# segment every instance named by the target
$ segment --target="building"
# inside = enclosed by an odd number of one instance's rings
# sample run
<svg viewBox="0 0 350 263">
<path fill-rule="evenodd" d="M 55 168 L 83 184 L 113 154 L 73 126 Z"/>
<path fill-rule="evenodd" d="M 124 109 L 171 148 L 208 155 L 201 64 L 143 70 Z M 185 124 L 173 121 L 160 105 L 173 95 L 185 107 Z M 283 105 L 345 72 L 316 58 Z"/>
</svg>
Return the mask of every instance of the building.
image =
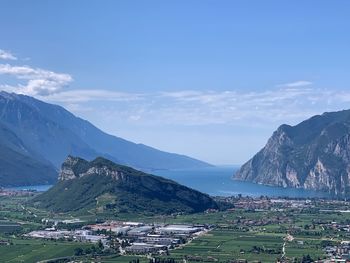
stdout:
<svg viewBox="0 0 350 263">
<path fill-rule="evenodd" d="M 165 246 L 157 245 L 153 245 L 145 243 L 134 243 L 130 246 L 125 248 L 126 252 L 129 253 L 138 254 L 142 254 L 157 253 L 163 250 L 163 251 L 167 250 L 167 247 Z"/>
<path fill-rule="evenodd" d="M 151 226 L 140 226 L 142 227 L 137 227 L 130 230 L 127 234 L 130 236 L 142 236 L 146 235 L 152 231 L 153 229 L 153 227 Z"/>
<path fill-rule="evenodd" d="M 156 231 L 161 234 L 166 235 L 176 234 L 181 235 L 190 235 L 194 233 L 198 232 L 202 230 L 203 229 L 198 227 L 194 227 L 191 225 L 166 225 L 168 226 L 158 228 Z"/>
<path fill-rule="evenodd" d="M 144 243 L 155 245 L 160 245 L 168 247 L 178 245 L 180 242 L 180 240 L 176 238 L 166 237 L 162 237 L 158 235 L 149 235 L 145 237 L 139 237 L 137 242 Z"/>
</svg>

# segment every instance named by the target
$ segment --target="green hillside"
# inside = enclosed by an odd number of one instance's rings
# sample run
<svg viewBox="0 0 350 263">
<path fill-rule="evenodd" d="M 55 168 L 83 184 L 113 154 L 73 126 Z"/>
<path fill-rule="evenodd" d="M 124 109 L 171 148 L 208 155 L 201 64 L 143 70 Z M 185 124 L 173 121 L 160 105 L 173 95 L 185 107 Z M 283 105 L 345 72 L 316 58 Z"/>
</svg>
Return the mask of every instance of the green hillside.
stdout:
<svg viewBox="0 0 350 263">
<path fill-rule="evenodd" d="M 91 162 L 70 156 L 62 165 L 59 181 L 54 187 L 34 199 L 34 205 L 57 212 L 61 212 L 76 211 L 86 209 L 100 209 L 111 210 L 117 213 L 133 213 L 141 212 L 162 214 L 166 214 L 178 212 L 196 212 L 203 211 L 209 208 L 217 208 L 216 203 L 207 195 L 194 190 L 167 179 L 142 172 L 126 166 L 116 164 L 103 158 L 98 158 Z"/>
</svg>

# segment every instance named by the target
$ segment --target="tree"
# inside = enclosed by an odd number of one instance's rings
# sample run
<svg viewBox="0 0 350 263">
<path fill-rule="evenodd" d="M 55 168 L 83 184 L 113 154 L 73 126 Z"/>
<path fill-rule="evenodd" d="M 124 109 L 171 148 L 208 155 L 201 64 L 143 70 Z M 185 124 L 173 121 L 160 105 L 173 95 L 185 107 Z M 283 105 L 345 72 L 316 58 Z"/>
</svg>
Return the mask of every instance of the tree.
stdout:
<svg viewBox="0 0 350 263">
<path fill-rule="evenodd" d="M 74 254 L 75 256 L 79 256 L 83 255 L 83 249 L 80 247 L 78 247 L 74 249 Z"/>
<path fill-rule="evenodd" d="M 309 263 L 313 262 L 313 260 L 309 254 L 305 256 L 306 255 L 304 255 L 301 262 L 304 263 Z"/>
<path fill-rule="evenodd" d="M 98 250 L 102 251 L 104 247 L 102 242 L 100 239 L 97 244 Z"/>
</svg>

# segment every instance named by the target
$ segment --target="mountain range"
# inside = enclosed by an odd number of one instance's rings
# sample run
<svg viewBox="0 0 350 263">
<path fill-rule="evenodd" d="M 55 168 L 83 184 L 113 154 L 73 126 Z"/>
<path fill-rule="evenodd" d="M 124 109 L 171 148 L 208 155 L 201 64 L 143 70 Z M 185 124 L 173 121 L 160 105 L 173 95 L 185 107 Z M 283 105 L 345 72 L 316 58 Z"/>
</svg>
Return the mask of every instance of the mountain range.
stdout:
<svg viewBox="0 0 350 263">
<path fill-rule="evenodd" d="M 78 157 L 69 156 L 62 165 L 58 182 L 51 188 L 47 191 L 37 196 L 32 202 L 35 206 L 56 212 L 68 212 L 84 210 L 97 211 L 107 211 L 117 213 L 144 213 L 167 214 L 181 212 L 199 212 L 211 208 L 217 208 L 217 205 L 213 199 L 207 195 L 179 184 L 171 180 L 139 171 L 129 167 L 113 163 L 112 161 L 100 157 L 90 162 Z"/>
<path fill-rule="evenodd" d="M 285 125 L 280 126 L 273 134 L 264 148 L 260 151 L 251 159 L 241 167 L 239 171 L 234 175 L 234 179 L 254 182 L 261 184 L 285 187 L 301 188 L 324 191 L 337 195 L 350 195 L 350 109 L 337 112 L 330 112 L 315 116 L 295 126 Z"/>
<path fill-rule="evenodd" d="M 1 91 L 0 97 L 0 186 L 30 185 L 52 183 L 56 180 L 59 167 L 66 157 L 70 154 L 91 160 L 99 156 L 107 158 L 118 163 L 128 165 L 143 170 L 164 169 L 208 167 L 210 164 L 182 155 L 161 151 L 143 144 L 137 144 L 106 133 L 102 131 L 89 122 L 74 115 L 60 106 L 46 103 L 32 97 Z"/>
</svg>

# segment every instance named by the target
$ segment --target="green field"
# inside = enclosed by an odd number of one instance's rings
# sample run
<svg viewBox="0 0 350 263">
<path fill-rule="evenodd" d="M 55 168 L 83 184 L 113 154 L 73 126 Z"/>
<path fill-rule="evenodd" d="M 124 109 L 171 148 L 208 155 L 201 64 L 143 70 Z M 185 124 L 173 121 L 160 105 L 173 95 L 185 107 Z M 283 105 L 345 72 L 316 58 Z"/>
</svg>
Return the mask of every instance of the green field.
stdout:
<svg viewBox="0 0 350 263">
<path fill-rule="evenodd" d="M 78 247 L 90 247 L 90 245 L 73 242 L 61 242 L 47 241 L 28 239 L 29 240 L 14 239 L 10 239 L 14 244 L 7 246 L 0 246 L 0 256 L 1 262 L 11 262 L 15 263 L 19 262 L 32 263 L 47 259 L 65 257 L 74 255 L 74 249 Z"/>
<path fill-rule="evenodd" d="M 345 232 L 341 232 L 330 229 L 324 229 L 315 223 L 315 219 L 326 222 L 336 222 L 349 225 L 350 219 L 350 213 L 327 212 L 321 212 L 317 210 L 308 210 L 288 209 L 282 212 L 272 211 L 260 211 L 256 212 L 242 209 L 223 212 L 165 216 L 157 215 L 153 216 L 145 214 L 112 214 L 95 211 L 88 211 L 76 213 L 67 213 L 53 214 L 44 210 L 39 210 L 25 205 L 26 198 L 21 197 L 11 198 L 1 197 L 0 202 L 0 240 L 10 240 L 11 245 L 0 246 L 0 262 L 35 262 L 46 259 L 65 257 L 70 257 L 74 255 L 74 249 L 78 247 L 86 248 L 91 246 L 91 244 L 64 241 L 55 241 L 23 238 L 21 234 L 47 227 L 40 221 L 44 218 L 67 219 L 78 218 L 84 220 L 85 224 L 97 221 L 102 222 L 109 219 L 131 221 L 167 223 L 191 223 L 206 224 L 214 226 L 210 232 L 196 238 L 186 245 L 170 251 L 169 255 L 160 257 L 174 258 L 178 262 L 194 262 L 198 261 L 207 262 L 228 262 L 239 259 L 245 259 L 249 262 L 259 261 L 264 262 L 275 262 L 282 254 L 282 249 L 284 242 L 286 255 L 290 262 L 301 259 L 305 255 L 310 255 L 314 260 L 325 257 L 322 242 L 331 240 L 336 243 L 345 240 L 349 240 L 350 236 Z M 102 256 L 97 262 L 115 263 L 128 263 L 137 257 L 141 263 L 148 263 L 149 259 L 144 256 L 133 255 L 121 256 L 116 254 Z M 281 217 L 289 220 L 276 223 L 272 223 L 261 225 L 245 225 L 236 221 L 272 219 Z M 295 239 L 290 242 L 285 242 L 284 237 L 290 232 Z M 92 262 L 96 260 L 87 256 L 79 258 L 85 262 Z M 98 200 L 102 203 L 105 200 Z"/>
<path fill-rule="evenodd" d="M 170 256 L 179 259 L 185 258 L 189 256 L 196 257 L 201 260 L 208 261 L 208 259 L 213 259 L 221 262 L 230 260 L 243 258 L 251 261 L 260 260 L 264 262 L 275 262 L 281 255 L 284 235 L 280 234 L 252 232 L 239 232 L 227 229 L 216 229 L 201 237 L 196 239 L 186 246 L 175 250 L 170 253 Z M 292 242 L 286 245 L 286 256 L 291 259 L 295 257 L 299 258 L 309 253 L 314 258 L 322 257 L 323 253 L 322 250 L 316 247 L 316 242 L 311 242 L 306 246 L 297 246 L 295 242 Z M 261 248 L 261 251 L 254 250 L 254 247 Z"/>
</svg>

